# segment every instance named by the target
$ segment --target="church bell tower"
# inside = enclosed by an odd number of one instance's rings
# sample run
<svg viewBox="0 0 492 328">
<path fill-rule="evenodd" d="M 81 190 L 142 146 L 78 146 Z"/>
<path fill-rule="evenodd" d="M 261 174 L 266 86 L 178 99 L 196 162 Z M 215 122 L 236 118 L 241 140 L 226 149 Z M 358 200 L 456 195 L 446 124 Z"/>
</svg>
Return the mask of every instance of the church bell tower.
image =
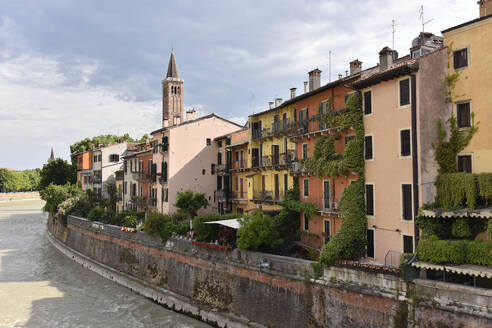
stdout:
<svg viewBox="0 0 492 328">
<path fill-rule="evenodd" d="M 174 52 L 172 50 L 170 58 L 166 77 L 162 82 L 162 93 L 163 91 L 162 104 L 163 120 L 162 125 L 165 127 L 175 125 L 182 123 L 184 119 L 183 98 L 183 87 L 184 81 L 179 78 Z"/>
</svg>

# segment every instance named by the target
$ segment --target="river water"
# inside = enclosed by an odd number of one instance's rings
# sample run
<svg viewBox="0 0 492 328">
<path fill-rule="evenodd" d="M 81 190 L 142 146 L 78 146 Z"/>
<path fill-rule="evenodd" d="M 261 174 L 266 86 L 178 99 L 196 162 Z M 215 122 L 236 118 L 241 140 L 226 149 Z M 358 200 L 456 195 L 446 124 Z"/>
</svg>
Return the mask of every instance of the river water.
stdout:
<svg viewBox="0 0 492 328">
<path fill-rule="evenodd" d="M 50 244 L 46 237 L 46 215 L 40 210 L 44 202 L 37 200 L 24 201 L 0 202 L 0 327 L 119 327 L 201 327 L 211 327 L 205 324 L 166 309 L 84 268 L 62 254 Z"/>
</svg>

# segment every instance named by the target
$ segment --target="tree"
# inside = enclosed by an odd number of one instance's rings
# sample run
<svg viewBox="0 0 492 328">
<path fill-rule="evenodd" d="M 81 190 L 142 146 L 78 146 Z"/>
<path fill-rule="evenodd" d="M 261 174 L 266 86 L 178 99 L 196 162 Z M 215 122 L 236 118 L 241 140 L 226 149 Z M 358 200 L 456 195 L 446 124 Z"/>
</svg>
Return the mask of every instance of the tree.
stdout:
<svg viewBox="0 0 492 328">
<path fill-rule="evenodd" d="M 116 209 L 119 196 L 115 182 L 110 182 L 106 184 L 105 183 L 105 187 L 107 194 L 108 192 L 108 209 L 113 215 L 116 213 Z"/>
<path fill-rule="evenodd" d="M 274 222 L 271 217 L 258 210 L 253 216 L 245 218 L 241 220 L 241 226 L 238 230 L 237 235 L 237 245 L 239 249 L 246 249 L 261 250 L 270 249 L 283 243 L 282 239 L 280 238 Z"/>
<path fill-rule="evenodd" d="M 0 169 L 0 191 L 18 191 L 37 190 L 39 187 L 40 173 L 39 169 L 32 170 L 16 171 L 12 171 L 5 169 Z"/>
<path fill-rule="evenodd" d="M 50 184 L 41 190 L 40 193 L 41 199 L 46 201 L 45 205 L 43 208 L 44 211 L 49 213 L 52 217 L 56 213 L 58 205 L 69 198 L 79 198 L 83 196 L 83 191 L 75 185 L 70 185 L 72 184 L 68 183 L 64 185 L 60 185 Z"/>
<path fill-rule="evenodd" d="M 72 166 L 66 161 L 62 159 L 58 158 L 58 159 L 53 160 L 44 165 L 40 173 L 41 178 L 39 186 L 41 190 L 45 188 L 51 184 L 60 185 L 64 185 L 67 183 L 75 183 L 76 179 L 76 173 Z"/>
<path fill-rule="evenodd" d="M 188 213 L 192 218 L 196 216 L 199 209 L 206 208 L 209 204 L 206 198 L 205 193 L 196 193 L 191 190 L 185 190 L 185 191 L 177 193 L 177 198 L 175 206 L 178 207 L 180 212 Z"/>
</svg>

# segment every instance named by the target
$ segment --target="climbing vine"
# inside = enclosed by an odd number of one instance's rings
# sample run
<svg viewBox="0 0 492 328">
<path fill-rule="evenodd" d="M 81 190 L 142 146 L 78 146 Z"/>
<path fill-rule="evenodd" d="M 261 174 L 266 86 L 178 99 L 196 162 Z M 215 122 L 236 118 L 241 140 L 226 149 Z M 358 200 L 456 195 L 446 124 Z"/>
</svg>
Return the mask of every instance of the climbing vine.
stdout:
<svg viewBox="0 0 492 328">
<path fill-rule="evenodd" d="M 349 174 L 353 171 L 359 175 L 359 179 L 345 188 L 340 199 L 340 215 L 342 223 L 340 229 L 322 249 L 320 261 L 324 264 L 330 265 L 340 260 L 358 259 L 365 254 L 367 222 L 365 215 L 364 160 L 363 155 L 364 135 L 363 116 L 361 108 L 361 97 L 359 93 L 353 93 L 347 101 L 347 108 L 343 111 L 336 112 L 332 110 L 321 118 L 322 122 L 330 127 L 331 131 L 336 131 L 334 135 L 321 137 L 316 140 L 312 158 L 306 159 L 302 163 L 307 171 L 320 177 L 327 176 L 335 177 Z M 355 137 L 348 142 L 343 153 L 336 153 L 334 144 L 341 136 L 341 132 L 350 128 L 355 131 Z"/>
</svg>

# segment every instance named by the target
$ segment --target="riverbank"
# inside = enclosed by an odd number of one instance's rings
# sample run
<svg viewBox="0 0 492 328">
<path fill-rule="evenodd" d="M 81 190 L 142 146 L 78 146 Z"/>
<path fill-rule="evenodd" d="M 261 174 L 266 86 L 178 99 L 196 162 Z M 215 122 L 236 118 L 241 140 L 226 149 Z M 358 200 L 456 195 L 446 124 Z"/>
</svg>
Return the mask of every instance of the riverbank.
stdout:
<svg viewBox="0 0 492 328">
<path fill-rule="evenodd" d="M 67 226 L 50 219 L 47 228 L 62 246 L 77 252 L 96 263 L 120 274 L 132 290 L 136 288 L 135 281 L 141 284 L 142 292 L 157 300 L 162 297 L 162 303 L 175 310 L 192 315 L 221 327 L 267 326 L 288 328 L 293 327 L 484 327 L 492 324 L 492 315 L 488 312 L 492 305 L 492 291 L 420 279 L 408 283 L 396 275 L 366 272 L 347 268 L 331 267 L 320 273 L 313 269 L 312 262 L 267 254 L 239 250 L 227 251 L 200 247 L 189 240 L 172 238 L 164 246 L 160 240 L 141 233 L 124 232 L 118 227 L 91 222 L 81 218 L 69 217 Z M 162 296 L 156 296 L 158 292 L 163 292 Z M 184 302 L 177 305 L 176 300 Z"/>
</svg>

